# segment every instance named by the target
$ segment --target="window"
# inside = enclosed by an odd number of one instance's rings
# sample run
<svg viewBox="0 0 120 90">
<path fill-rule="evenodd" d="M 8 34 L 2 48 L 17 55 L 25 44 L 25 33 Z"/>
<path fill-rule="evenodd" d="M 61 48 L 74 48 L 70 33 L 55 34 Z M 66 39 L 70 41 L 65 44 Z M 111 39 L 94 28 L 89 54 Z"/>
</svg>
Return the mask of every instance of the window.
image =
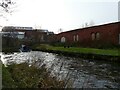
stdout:
<svg viewBox="0 0 120 90">
<path fill-rule="evenodd" d="M 76 35 L 76 40 L 79 41 L 79 37 L 80 36 Z"/>
<path fill-rule="evenodd" d="M 100 38 L 100 33 L 96 33 L 96 39 L 99 40 Z"/>
<path fill-rule="evenodd" d="M 78 35 L 74 35 L 73 38 L 73 40 L 74 42 L 79 40 L 79 36 Z"/>
<path fill-rule="evenodd" d="M 61 40 L 62 44 L 63 43 L 66 41 L 65 37 L 62 37 Z"/>
<path fill-rule="evenodd" d="M 75 34 L 73 37 L 74 42 L 76 38 L 75 39 Z"/>
<path fill-rule="evenodd" d="M 119 45 L 120 43 L 120 33 L 119 35 Z"/>
<path fill-rule="evenodd" d="M 44 36 L 42 34 L 41 39 L 41 41 L 44 41 Z"/>
<path fill-rule="evenodd" d="M 92 33 L 91 38 L 92 36 L 92 40 L 95 40 L 95 33 Z"/>
</svg>

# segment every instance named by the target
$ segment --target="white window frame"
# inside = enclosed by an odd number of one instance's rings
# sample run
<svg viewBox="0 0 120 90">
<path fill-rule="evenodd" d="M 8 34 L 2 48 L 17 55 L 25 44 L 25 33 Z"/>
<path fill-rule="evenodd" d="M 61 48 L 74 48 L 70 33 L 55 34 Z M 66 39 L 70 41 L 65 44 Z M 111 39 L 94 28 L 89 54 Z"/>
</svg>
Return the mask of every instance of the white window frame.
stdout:
<svg viewBox="0 0 120 90">
<path fill-rule="evenodd" d="M 95 33 L 92 33 L 91 36 L 92 40 L 95 40 Z"/>
<path fill-rule="evenodd" d="M 74 34 L 73 39 L 74 43 L 76 39 L 75 35 Z"/>
<path fill-rule="evenodd" d="M 66 38 L 65 37 L 61 37 L 61 43 L 65 43 L 66 42 Z"/>
<path fill-rule="evenodd" d="M 76 35 L 76 41 L 79 41 L 79 35 Z"/>
<path fill-rule="evenodd" d="M 96 34 L 96 39 L 99 40 L 100 38 L 100 33 L 98 31 Z"/>
<path fill-rule="evenodd" d="M 120 32 L 119 35 L 118 39 L 119 37 L 119 46 L 120 44 Z"/>
</svg>

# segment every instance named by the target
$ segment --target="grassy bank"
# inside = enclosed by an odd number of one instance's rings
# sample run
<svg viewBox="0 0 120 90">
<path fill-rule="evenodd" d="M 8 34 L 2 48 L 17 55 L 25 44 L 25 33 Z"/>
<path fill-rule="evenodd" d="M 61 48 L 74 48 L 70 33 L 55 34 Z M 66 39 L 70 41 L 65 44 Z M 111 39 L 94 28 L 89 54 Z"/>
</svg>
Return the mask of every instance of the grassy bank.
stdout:
<svg viewBox="0 0 120 90">
<path fill-rule="evenodd" d="M 20 64 L 16 64 L 8 65 L 8 67 L 4 67 L 4 64 L 2 67 L 2 83 L 3 89 L 6 88 L 49 88 L 53 87 L 54 88 L 60 88 L 64 87 L 64 82 L 62 81 L 58 81 L 55 77 L 51 77 L 49 72 L 48 72 L 44 66 L 43 66 L 40 68 L 35 67 L 34 65 L 30 66 L 26 63 L 22 63 Z"/>
<path fill-rule="evenodd" d="M 66 48 L 61 46 L 62 47 L 58 46 L 53 46 L 42 44 L 41 45 L 37 45 L 33 48 L 36 50 L 48 51 L 52 52 L 59 53 L 67 54 L 71 56 L 72 54 L 73 56 L 76 55 L 82 57 L 88 58 L 91 59 L 89 58 L 96 59 L 94 58 L 99 59 L 111 59 L 111 60 L 115 59 L 119 59 L 120 57 L 120 50 L 118 49 L 103 49 L 89 48 L 75 47 L 71 47 L 67 48 L 66 46 Z"/>
<path fill-rule="evenodd" d="M 65 48 L 61 46 L 62 47 L 56 47 L 48 45 L 47 45 L 41 44 L 43 45 L 38 45 L 34 48 L 40 50 L 48 50 L 61 51 L 68 52 L 79 53 L 83 53 L 88 54 L 88 53 L 92 54 L 105 55 L 116 56 L 120 56 L 120 50 L 118 49 L 103 49 L 89 48 L 76 47 L 72 47 L 66 48 L 68 47 Z"/>
</svg>

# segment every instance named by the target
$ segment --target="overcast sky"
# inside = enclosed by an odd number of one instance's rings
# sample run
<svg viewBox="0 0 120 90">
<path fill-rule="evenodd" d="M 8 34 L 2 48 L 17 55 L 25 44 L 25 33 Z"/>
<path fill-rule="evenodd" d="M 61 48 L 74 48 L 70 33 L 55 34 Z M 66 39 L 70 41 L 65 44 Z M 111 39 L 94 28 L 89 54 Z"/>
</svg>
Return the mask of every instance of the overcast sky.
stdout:
<svg viewBox="0 0 120 90">
<path fill-rule="evenodd" d="M 58 32 L 61 27 L 63 31 L 72 30 L 72 29 L 81 28 L 82 26 L 82 24 L 88 23 L 92 21 L 97 25 L 109 23 L 118 21 L 118 1 L 120 0 L 16 0 L 17 6 L 14 13 L 10 16 L 10 15 L 6 17 L 8 17 L 8 21 L 5 21 L 5 19 L 1 19 L 0 21 L 1 25 L 20 26 L 31 27 L 38 28 L 47 29 L 56 33 L 58 33 Z"/>
</svg>

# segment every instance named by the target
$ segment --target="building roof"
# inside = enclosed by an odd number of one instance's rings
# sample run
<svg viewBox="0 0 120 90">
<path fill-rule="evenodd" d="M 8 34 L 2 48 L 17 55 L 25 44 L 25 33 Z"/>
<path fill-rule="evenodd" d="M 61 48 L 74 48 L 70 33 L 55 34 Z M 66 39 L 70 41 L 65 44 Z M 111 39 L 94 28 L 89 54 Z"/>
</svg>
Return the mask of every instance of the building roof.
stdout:
<svg viewBox="0 0 120 90">
<path fill-rule="evenodd" d="M 70 32 L 81 30 L 83 30 L 91 28 L 96 28 L 106 26 L 117 24 L 120 24 L 120 22 L 112 22 L 114 23 L 109 23 L 101 25 L 92 26 L 90 27 L 80 28 L 76 29 L 63 32 L 57 34 L 60 34 Z"/>
<path fill-rule="evenodd" d="M 2 29 L 2 31 L 9 30 L 17 29 L 18 30 L 33 30 L 33 28 L 31 27 L 25 27 L 13 26 L 4 26 Z"/>
</svg>

